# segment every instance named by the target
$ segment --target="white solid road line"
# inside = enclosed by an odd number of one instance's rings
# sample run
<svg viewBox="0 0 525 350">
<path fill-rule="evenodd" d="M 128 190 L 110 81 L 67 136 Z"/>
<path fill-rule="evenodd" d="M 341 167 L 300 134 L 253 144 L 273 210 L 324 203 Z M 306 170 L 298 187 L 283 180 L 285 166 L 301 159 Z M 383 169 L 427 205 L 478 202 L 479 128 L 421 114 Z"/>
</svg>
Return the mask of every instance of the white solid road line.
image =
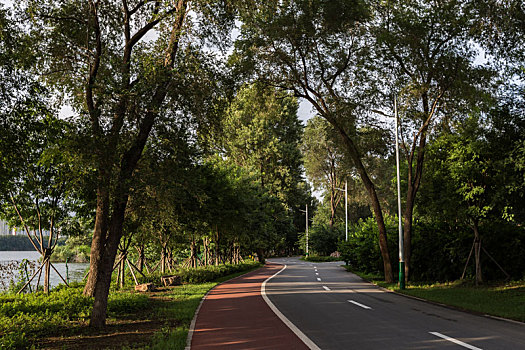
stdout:
<svg viewBox="0 0 525 350">
<path fill-rule="evenodd" d="M 327 291 L 330 291 L 330 287 L 329 289 L 328 287 L 323 285 L 322 287 Z"/>
<path fill-rule="evenodd" d="M 371 307 L 364 305 L 352 300 L 348 300 L 348 302 L 349 302 L 365 309 L 372 309 Z"/>
<path fill-rule="evenodd" d="M 317 281 L 321 281 L 321 278 L 317 278 Z"/>
<path fill-rule="evenodd" d="M 322 350 L 311 340 L 300 330 L 285 316 L 281 313 L 277 307 L 272 303 L 266 294 L 265 288 L 267 282 L 276 276 L 280 273 L 285 269 L 286 269 L 287 265 L 284 265 L 284 267 L 276 273 L 264 281 L 261 286 L 261 294 L 263 298 L 272 311 L 291 329 L 293 333 L 294 333 L 312 350 Z"/>
<path fill-rule="evenodd" d="M 482 350 L 482 349 L 471 345 L 466 343 L 450 337 L 440 333 L 436 332 L 428 332 L 431 334 L 459 345 L 472 350 Z"/>
</svg>

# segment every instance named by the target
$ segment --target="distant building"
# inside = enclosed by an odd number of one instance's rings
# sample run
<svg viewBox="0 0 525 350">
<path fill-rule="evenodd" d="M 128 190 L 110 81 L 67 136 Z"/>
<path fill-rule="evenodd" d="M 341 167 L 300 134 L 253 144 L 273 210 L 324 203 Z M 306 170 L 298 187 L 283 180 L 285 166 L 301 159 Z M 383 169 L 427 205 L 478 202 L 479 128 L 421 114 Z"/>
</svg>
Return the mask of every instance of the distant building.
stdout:
<svg viewBox="0 0 525 350">
<path fill-rule="evenodd" d="M 0 235 L 15 235 L 16 233 L 16 228 L 11 228 L 5 221 L 1 220 L 0 221 Z"/>
<path fill-rule="evenodd" d="M 20 234 L 24 235 L 26 234 L 24 230 L 16 227 L 10 227 L 6 221 L 0 220 L 0 235 L 20 235 Z M 33 228 L 29 228 L 30 232 L 35 235 L 36 235 L 38 231 Z M 45 236 L 49 236 L 49 230 L 42 230 L 42 234 Z"/>
</svg>

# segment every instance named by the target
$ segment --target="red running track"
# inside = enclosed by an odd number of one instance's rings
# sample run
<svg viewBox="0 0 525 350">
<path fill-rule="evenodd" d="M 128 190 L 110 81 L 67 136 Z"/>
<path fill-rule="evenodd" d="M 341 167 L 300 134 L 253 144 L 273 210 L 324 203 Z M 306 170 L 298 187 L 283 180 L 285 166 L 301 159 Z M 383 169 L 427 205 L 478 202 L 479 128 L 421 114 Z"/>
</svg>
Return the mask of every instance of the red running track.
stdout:
<svg viewBox="0 0 525 350">
<path fill-rule="evenodd" d="M 262 268 L 231 280 L 219 285 L 212 289 L 203 302 L 197 316 L 191 343 L 191 350 L 222 349 L 309 349 L 278 317 L 268 306 L 261 295 L 261 285 L 269 277 L 273 275 L 281 269 L 283 265 L 267 264 Z"/>
</svg>

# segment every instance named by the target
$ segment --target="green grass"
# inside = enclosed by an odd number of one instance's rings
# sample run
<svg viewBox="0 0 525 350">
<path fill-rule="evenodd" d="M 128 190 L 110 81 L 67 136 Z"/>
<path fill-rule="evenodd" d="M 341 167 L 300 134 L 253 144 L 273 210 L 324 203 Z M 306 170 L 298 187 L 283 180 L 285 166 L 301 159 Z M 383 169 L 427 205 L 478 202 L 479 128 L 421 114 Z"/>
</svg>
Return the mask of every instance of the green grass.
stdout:
<svg viewBox="0 0 525 350">
<path fill-rule="evenodd" d="M 349 270 L 357 274 L 364 279 L 382 287 L 387 288 L 396 292 L 456 307 L 460 309 L 511 319 L 518 321 L 525 322 L 525 281 L 518 281 L 503 283 L 498 283 L 476 286 L 471 281 L 458 281 L 442 283 L 410 283 L 405 290 L 400 290 L 397 284 L 391 284 L 385 283 L 381 276 L 376 274 L 369 274 L 351 270 L 350 268 L 346 267 Z"/>
<path fill-rule="evenodd" d="M 394 290 L 401 293 L 437 302 L 453 306 L 460 308 L 494 316 L 502 317 L 525 322 L 525 281 L 518 281 L 510 283 L 494 286 L 473 286 L 463 283 L 449 283 L 415 286 L 410 284 L 406 290 L 400 290 L 396 287 Z"/>
<path fill-rule="evenodd" d="M 108 300 L 108 322 L 114 324 L 124 320 L 155 320 L 165 324 L 152 338 L 144 339 L 144 343 L 151 343 L 145 349 L 184 349 L 190 323 L 203 296 L 212 288 L 219 283 L 260 267 L 259 263 L 248 263 L 241 266 L 212 267 L 210 273 L 204 272 L 200 269 L 194 272 L 185 272 L 189 279 L 201 279 L 207 276 L 213 277 L 213 281 L 198 283 L 189 283 L 162 291 L 152 299 L 149 295 L 128 290 L 111 290 Z M 8 293 L 0 294 L 0 349 L 16 349 L 29 348 L 39 339 L 57 335 L 68 337 L 79 337 L 92 331 L 86 327 L 94 299 L 82 295 L 83 285 L 76 283 L 74 288 L 57 287 L 47 295 L 42 293 L 16 295 Z"/>
</svg>

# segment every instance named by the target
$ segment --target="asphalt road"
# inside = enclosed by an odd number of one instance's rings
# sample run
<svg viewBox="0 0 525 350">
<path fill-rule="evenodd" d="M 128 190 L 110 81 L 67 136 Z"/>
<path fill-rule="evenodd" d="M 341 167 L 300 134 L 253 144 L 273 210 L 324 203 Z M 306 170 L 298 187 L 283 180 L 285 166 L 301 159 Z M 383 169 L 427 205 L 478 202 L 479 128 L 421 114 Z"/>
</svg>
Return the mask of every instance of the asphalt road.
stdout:
<svg viewBox="0 0 525 350">
<path fill-rule="evenodd" d="M 514 350 L 525 349 L 525 325 L 497 320 L 458 311 L 386 292 L 371 284 L 365 282 L 357 276 L 344 270 L 339 263 L 313 263 L 300 261 L 296 258 L 269 259 L 270 262 L 286 264 L 286 268 L 266 283 L 266 294 L 279 311 L 321 349 L 483 349 Z"/>
</svg>

